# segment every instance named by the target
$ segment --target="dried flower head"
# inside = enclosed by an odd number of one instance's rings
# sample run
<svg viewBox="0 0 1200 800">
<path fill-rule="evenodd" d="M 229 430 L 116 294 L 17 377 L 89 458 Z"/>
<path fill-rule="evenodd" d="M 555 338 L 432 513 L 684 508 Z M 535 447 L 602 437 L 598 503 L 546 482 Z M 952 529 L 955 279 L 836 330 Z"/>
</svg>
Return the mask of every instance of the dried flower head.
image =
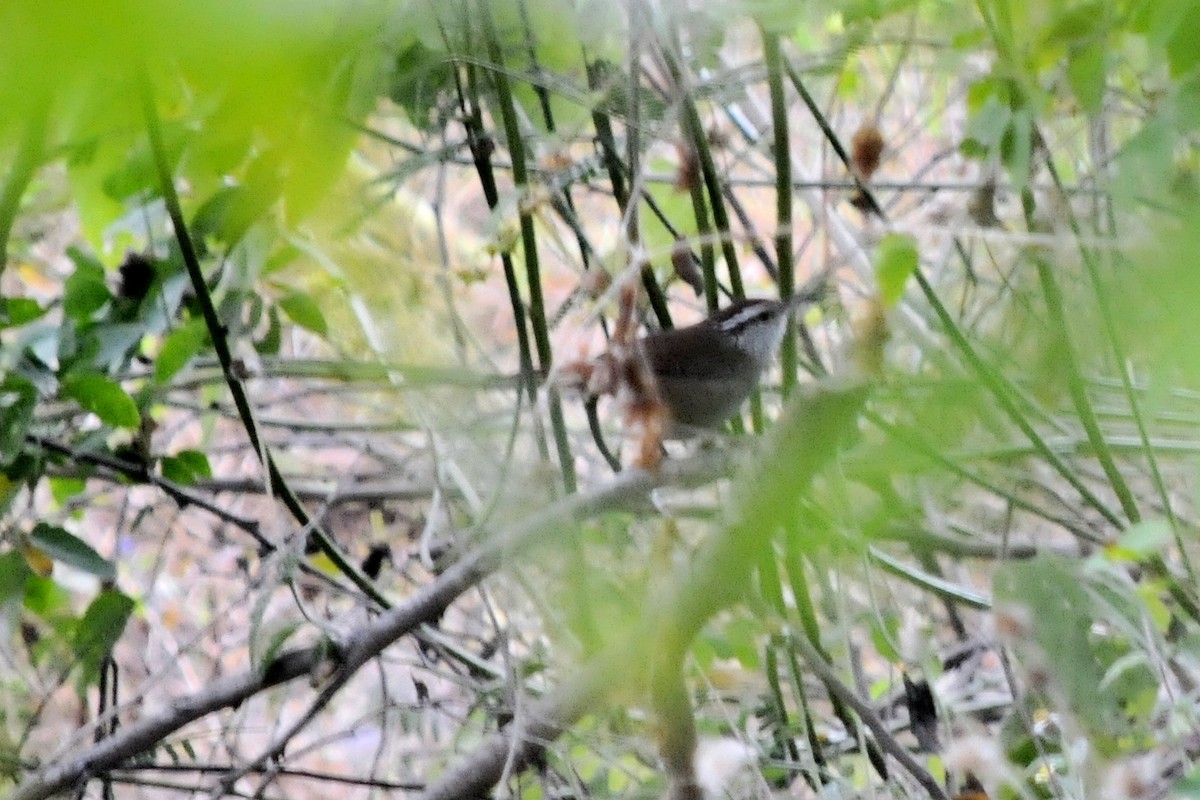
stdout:
<svg viewBox="0 0 1200 800">
<path fill-rule="evenodd" d="M 700 159 L 697 149 L 689 142 L 678 142 L 676 146 L 679 162 L 677 168 L 674 188 L 678 191 L 689 191 L 698 185 L 700 174 Z"/>
<path fill-rule="evenodd" d="M 704 291 L 704 283 L 702 274 L 689 244 L 685 239 L 679 237 L 676 241 L 671 253 L 671 262 L 677 276 L 692 288 L 697 297 L 702 296 Z"/>
<path fill-rule="evenodd" d="M 879 168 L 883 152 L 885 148 L 885 141 L 879 129 L 873 124 L 868 123 L 862 126 L 853 136 L 851 150 L 851 165 L 863 181 L 869 180 Z"/>
</svg>

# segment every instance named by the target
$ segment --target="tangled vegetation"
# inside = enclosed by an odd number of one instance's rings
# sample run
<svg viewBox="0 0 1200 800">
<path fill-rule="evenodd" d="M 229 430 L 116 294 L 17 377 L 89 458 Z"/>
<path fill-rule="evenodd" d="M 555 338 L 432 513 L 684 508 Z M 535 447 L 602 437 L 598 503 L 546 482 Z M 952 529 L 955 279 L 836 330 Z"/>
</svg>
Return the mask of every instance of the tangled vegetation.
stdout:
<svg viewBox="0 0 1200 800">
<path fill-rule="evenodd" d="M 1200 351 L 1194 345 L 1200 225 L 1196 140 L 1200 91 L 1196 0 L 978 1 L 451 0 L 50 3 L 10 0 L 0 10 L 5 42 L 0 81 L 0 785 L 15 798 L 224 796 L 617 797 L 1193 797 L 1200 793 L 1200 588 L 1195 577 Z M 789 325 L 778 360 L 741 414 L 704 442 L 662 440 L 670 425 L 639 394 L 637 332 L 689 324 L 743 296 L 790 297 L 804 288 L 818 300 Z M 579 394 L 611 341 L 618 369 L 592 414 Z"/>
</svg>

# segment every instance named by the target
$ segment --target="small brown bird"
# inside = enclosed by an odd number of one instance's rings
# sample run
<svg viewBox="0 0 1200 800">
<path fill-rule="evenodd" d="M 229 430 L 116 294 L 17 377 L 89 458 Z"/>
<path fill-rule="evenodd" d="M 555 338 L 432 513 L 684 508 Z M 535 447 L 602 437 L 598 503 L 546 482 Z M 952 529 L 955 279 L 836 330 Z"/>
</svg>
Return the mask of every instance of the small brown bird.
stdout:
<svg viewBox="0 0 1200 800">
<path fill-rule="evenodd" d="M 784 300 L 759 298 L 738 300 L 704 320 L 687 327 L 649 334 L 639 340 L 676 433 L 697 429 L 715 428 L 735 414 L 756 387 L 780 346 L 790 314 L 801 305 L 817 300 L 824 292 L 823 283 Z"/>
</svg>

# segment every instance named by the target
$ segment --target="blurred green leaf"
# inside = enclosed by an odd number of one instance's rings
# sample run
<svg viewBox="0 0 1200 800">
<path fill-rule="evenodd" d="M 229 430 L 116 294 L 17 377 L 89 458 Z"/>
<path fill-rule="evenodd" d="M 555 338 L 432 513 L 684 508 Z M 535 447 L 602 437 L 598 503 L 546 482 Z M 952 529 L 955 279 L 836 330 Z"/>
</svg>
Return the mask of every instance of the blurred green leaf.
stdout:
<svg viewBox="0 0 1200 800">
<path fill-rule="evenodd" d="M 902 663 L 903 659 L 892 643 L 899 642 L 899 632 L 901 621 L 900 616 L 892 610 L 884 609 L 880 614 L 871 616 L 870 622 L 872 643 L 882 658 L 894 663 Z"/>
<path fill-rule="evenodd" d="M 81 494 L 86 488 L 86 480 L 79 478 L 60 476 L 51 476 L 47 481 L 51 494 L 57 504 L 61 506 L 71 498 Z"/>
<path fill-rule="evenodd" d="M 40 616 L 55 625 L 56 630 L 63 630 L 62 621 L 71 616 L 71 595 L 53 580 L 36 576 L 31 573 L 26 583 L 24 603 L 27 610 Z"/>
<path fill-rule="evenodd" d="M 1157 582 L 1140 583 L 1136 589 L 1136 593 L 1143 605 L 1147 616 L 1153 624 L 1156 631 L 1164 635 L 1169 631 L 1172 621 L 1173 611 L 1164 603 L 1165 588 Z"/>
<path fill-rule="evenodd" d="M 1171 76 L 1180 76 L 1192 73 L 1200 61 L 1200 26 L 1196 25 L 1196 16 L 1200 11 L 1200 5 L 1192 0 L 1162 0 L 1155 4 L 1161 8 L 1156 32 L 1160 37 L 1165 30 L 1172 30 L 1166 44 L 1166 50 Z"/>
<path fill-rule="evenodd" d="M 1116 542 L 1106 548 L 1107 555 L 1111 558 L 1127 561 L 1137 562 L 1149 557 L 1158 555 L 1173 538 L 1170 524 L 1164 519 L 1151 519 L 1133 524 L 1122 533 Z"/>
<path fill-rule="evenodd" d="M 887 307 L 893 307 L 903 295 L 906 283 L 918 267 L 918 253 L 915 240 L 907 234 L 888 234 L 879 243 L 875 259 L 875 274 L 881 299 Z"/>
<path fill-rule="evenodd" d="M 277 197 L 277 191 L 272 191 L 272 177 L 268 174 L 251 183 L 255 188 L 240 185 L 223 187 L 206 201 L 195 214 L 192 224 L 192 234 L 197 241 L 204 241 L 211 238 L 230 248 L 240 242 L 249 228 L 264 216 Z M 278 168 L 278 163 L 267 162 L 273 170 Z M 263 169 L 264 159 L 259 159 L 259 170 Z"/>
<path fill-rule="evenodd" d="M 994 150 L 999 144 L 1010 123 L 1012 112 L 1009 83 L 989 77 L 976 82 L 969 87 L 967 99 L 969 115 L 965 139 L 977 141 L 986 151 Z"/>
<path fill-rule="evenodd" d="M 0 609 L 14 598 L 23 597 L 27 581 L 32 575 L 23 555 L 14 550 L 0 555 Z"/>
<path fill-rule="evenodd" d="M 211 466 L 205 454 L 194 450 L 186 450 L 161 459 L 160 466 L 163 477 L 178 483 L 186 485 L 194 483 L 198 478 L 212 478 Z"/>
<path fill-rule="evenodd" d="M 155 361 L 155 378 L 158 383 L 165 384 L 173 377 L 204 347 L 208 340 L 208 331 L 203 319 L 194 319 L 174 329 L 165 339 Z"/>
<path fill-rule="evenodd" d="M 454 66 L 448 54 L 431 50 L 419 42 L 414 42 L 400 52 L 396 58 L 389 95 L 404 110 L 412 124 L 423 130 L 431 130 L 438 122 L 436 113 L 439 97 L 454 90 Z"/>
<path fill-rule="evenodd" d="M 82 670 L 81 682 L 86 686 L 96 683 L 101 660 L 108 655 L 122 634 L 134 607 L 133 600 L 118 590 L 101 591 L 91 603 L 78 623 L 72 647 L 75 655 L 79 660 Z"/>
<path fill-rule="evenodd" d="M 985 594 L 917 568 L 891 555 L 872 545 L 869 549 L 871 558 L 883 568 L 894 574 L 935 595 L 976 609 L 985 610 L 992 608 L 992 599 Z"/>
<path fill-rule="evenodd" d="M 1049 22 L 1046 26 L 1044 39 L 1051 44 L 1096 37 L 1099 27 L 1104 21 L 1105 8 L 1099 2 L 1083 2 L 1077 4 L 1048 9 L 1051 14 Z"/>
<path fill-rule="evenodd" d="M 126 154 L 126 159 L 119 167 L 108 173 L 102 179 L 103 190 L 108 197 L 117 201 L 125 201 L 150 194 L 157 194 L 159 183 L 156 165 L 147 140 L 140 140 Z M 164 149 L 168 163 L 173 165 L 177 163 L 187 141 L 187 130 L 178 124 L 165 124 L 163 128 Z"/>
<path fill-rule="evenodd" d="M 1013 111 L 1010 123 L 1001 141 L 1000 155 L 1015 192 L 1022 192 L 1028 186 L 1033 152 L 1032 143 L 1033 139 L 1032 116 L 1026 108 L 1017 108 Z"/>
<path fill-rule="evenodd" d="M 268 320 L 268 328 L 261 338 L 255 342 L 255 348 L 260 355 L 278 355 L 282 342 L 282 331 L 280 317 L 277 307 L 272 306 L 267 310 Z"/>
<path fill-rule="evenodd" d="M 250 641 L 251 663 L 260 671 L 266 668 L 277 655 L 282 651 L 283 647 L 299 628 L 299 623 L 293 620 L 289 620 L 269 624 L 265 623 L 255 628 L 253 636 Z"/>
<path fill-rule="evenodd" d="M 75 320 L 87 320 L 113 298 L 106 282 L 103 267 L 89 258 L 80 258 L 78 254 L 74 254 L 76 269 L 67 280 L 64 287 L 63 304 L 64 313 Z"/>
<path fill-rule="evenodd" d="M 141 323 L 102 323 L 88 328 L 80 339 L 80 359 L 102 372 L 115 373 L 127 368 L 130 360 L 140 343 L 146 331 Z"/>
<path fill-rule="evenodd" d="M 1170 797 L 1176 800 L 1200 800 L 1200 765 L 1192 767 L 1189 772 L 1173 784 L 1171 788 L 1171 793 Z"/>
<path fill-rule="evenodd" d="M 131 429 L 139 426 L 141 417 L 136 404 L 118 383 L 96 373 L 75 373 L 64 379 L 62 390 L 63 396 L 75 399 L 84 409 L 97 415 L 101 421 L 112 426 Z"/>
<path fill-rule="evenodd" d="M 1022 653 L 1045 662 L 1040 669 L 1053 671 L 1046 676 L 1061 689 L 1071 712 L 1088 728 L 1094 748 L 1111 756 L 1120 746 L 1121 739 L 1136 734 L 1134 711 L 1144 711 L 1146 692 L 1157 692 L 1157 680 L 1150 670 L 1125 668 L 1109 677 L 1108 672 L 1119 659 L 1128 659 L 1136 644 L 1121 633 L 1127 628 L 1138 634 L 1137 596 L 1124 590 L 1110 578 L 1091 573 L 1071 559 L 1042 557 L 1036 560 L 1006 564 L 997 574 L 994 582 L 998 612 L 1013 614 L 1028 628 L 1039 654 Z M 1135 617 L 1126 624 L 1121 619 L 1127 616 Z"/>
<path fill-rule="evenodd" d="M 1073 52 L 1068 63 L 1067 72 L 1068 81 L 1076 98 L 1084 110 L 1090 114 L 1098 112 L 1101 108 L 1107 77 L 1107 68 L 1106 61 L 1107 49 L 1103 40 L 1097 40 L 1081 47 Z"/>
<path fill-rule="evenodd" d="M 295 323 L 323 337 L 327 336 L 328 332 L 327 324 L 323 314 L 315 300 L 305 292 L 293 291 L 279 300 L 279 306 L 286 315 Z"/>
<path fill-rule="evenodd" d="M 37 401 L 37 392 L 33 384 L 23 377 L 10 373 L 0 383 L 0 463 L 9 463 L 16 454 L 20 453 Z"/>
<path fill-rule="evenodd" d="M 46 313 L 47 309 L 41 307 L 37 301 L 26 298 L 0 298 L 0 328 L 17 327 L 38 319 Z"/>
<path fill-rule="evenodd" d="M 86 572 L 105 580 L 112 580 L 116 576 L 115 564 L 104 558 L 89 545 L 63 528 L 39 522 L 30 533 L 30 541 L 56 561 Z"/>
<path fill-rule="evenodd" d="M 353 124 L 371 111 L 388 64 L 377 40 L 393 11 L 388 4 L 359 4 L 351 15 L 336 0 L 318 0 L 285 7 L 270 0 L 214 0 L 201 8 L 151 0 L 85 0 L 51 8 L 32 0 L 11 0 L 0 6 L 0 24 L 6 32 L 6 58 L 10 64 L 55 64 L 52 70 L 13 69 L 0 73 L 0 146 L 20 135 L 33 109 L 48 106 L 52 111 L 51 127 L 62 141 L 71 143 L 68 159 L 72 190 L 81 210 L 85 233 L 99 253 L 105 246 L 104 229 L 131 204 L 158 192 L 159 180 L 149 158 L 140 95 L 142 72 L 152 77 L 150 89 L 163 112 L 163 127 L 170 163 L 199 198 L 210 195 L 230 176 L 262 196 L 286 196 L 286 211 L 294 220 L 311 209 L 343 166 L 355 136 Z M 244 180 L 250 153 L 273 153 L 276 160 L 268 175 L 256 175 L 254 186 Z"/>
</svg>

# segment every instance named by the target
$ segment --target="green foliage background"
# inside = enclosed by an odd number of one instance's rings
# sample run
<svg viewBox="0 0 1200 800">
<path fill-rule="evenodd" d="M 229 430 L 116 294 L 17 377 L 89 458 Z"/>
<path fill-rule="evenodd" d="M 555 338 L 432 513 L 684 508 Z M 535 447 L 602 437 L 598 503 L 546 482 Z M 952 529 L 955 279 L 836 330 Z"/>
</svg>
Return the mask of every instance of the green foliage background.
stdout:
<svg viewBox="0 0 1200 800">
<path fill-rule="evenodd" d="M 44 683 L 6 679 L 0 772 L 37 797 L 40 703 L 65 686 L 90 710 L 138 607 L 134 562 L 96 532 L 85 498 L 150 486 L 183 507 L 221 499 L 219 453 L 233 437 L 268 489 L 280 535 L 243 525 L 245 644 L 247 667 L 268 675 L 293 639 L 324 660 L 342 613 L 387 609 L 390 595 L 437 588 L 441 569 L 537 528 L 538 515 L 565 508 L 554 546 L 519 540 L 495 589 L 509 605 L 500 614 L 472 606 L 448 645 L 439 612 L 423 622 L 463 687 L 454 730 L 427 736 L 430 764 L 394 764 L 389 777 L 445 787 L 456 748 L 504 733 L 518 695 L 550 703 L 581 675 L 602 687 L 561 726 L 575 733 L 514 791 L 533 798 L 575 779 L 581 791 L 649 796 L 684 782 L 696 731 L 750 742 L 761 797 L 807 782 L 920 796 L 928 773 L 959 787 L 972 769 L 997 797 L 1093 796 L 1140 759 L 1159 759 L 1164 793 L 1194 758 L 1179 731 L 1196 734 L 1193 673 L 1200 609 L 1195 571 L 1196 280 L 1200 1 L 682 3 L 509 0 L 501 2 L 214 2 L 184 6 L 152 0 L 47 4 L 15 0 L 0 5 L 0 270 L 0 597 L 6 658 Z M 575 355 L 551 335 L 563 319 L 612 322 L 612 296 L 588 296 L 598 270 L 643 287 L 655 324 L 745 292 L 782 291 L 826 267 L 840 290 L 809 319 L 815 339 L 783 348 L 782 372 L 730 431 L 764 434 L 769 450 L 715 490 L 702 453 L 666 475 L 711 487 L 696 509 L 665 517 L 614 493 L 581 417 L 544 378 Z M 267 401 L 243 389 L 269 373 L 309 392 L 336 381 L 368 383 L 374 417 L 332 413 L 388 439 L 394 472 L 429 457 L 435 487 L 403 507 L 425 530 L 450 531 L 445 562 L 408 586 L 364 577 L 365 524 L 327 532 L 320 503 L 302 504 L 282 476 L 318 462 L 336 476 L 341 455 L 283 436 L 259 442 L 253 417 Z M 1005 661 L 1002 721 L 944 702 L 943 735 L 1004 750 L 990 765 L 933 752 L 881 781 L 878 749 L 894 743 L 820 671 L 832 665 L 862 701 L 890 714 L 906 670 L 935 680 L 953 670 L 944 649 L 971 642 Z M 915 153 L 951 141 L 944 155 L 980 183 L 939 219 L 900 187 L 884 190 L 839 160 L 858 125 L 879 124 L 905 180 Z M 48 209 L 69 211 L 80 227 L 50 278 L 31 267 L 38 243 L 20 227 Z M 341 592 L 319 624 L 293 589 L 313 574 L 333 575 Z M 670 260 L 682 241 L 693 252 L 709 296 L 696 301 Z M 203 435 L 186 447 L 154 430 L 182 406 Z M 730 663 L 753 684 L 749 703 L 705 682 Z M 884 218 L 860 215 L 841 200 L 854 188 L 888 200 Z M 386 699 L 410 734 L 430 708 Z M 634 197 L 647 263 L 634 263 L 628 197 Z M 658 744 L 658 758 L 629 756 L 636 736 Z M 869 642 L 870 682 L 849 667 Z M 446 679 L 449 667 L 413 656 L 414 667 Z M 761 111 L 755 130 L 741 128 L 745 106 Z M 446 202 L 447 181 L 475 204 Z M 741 222 L 735 200 L 756 200 Z"/>
</svg>

